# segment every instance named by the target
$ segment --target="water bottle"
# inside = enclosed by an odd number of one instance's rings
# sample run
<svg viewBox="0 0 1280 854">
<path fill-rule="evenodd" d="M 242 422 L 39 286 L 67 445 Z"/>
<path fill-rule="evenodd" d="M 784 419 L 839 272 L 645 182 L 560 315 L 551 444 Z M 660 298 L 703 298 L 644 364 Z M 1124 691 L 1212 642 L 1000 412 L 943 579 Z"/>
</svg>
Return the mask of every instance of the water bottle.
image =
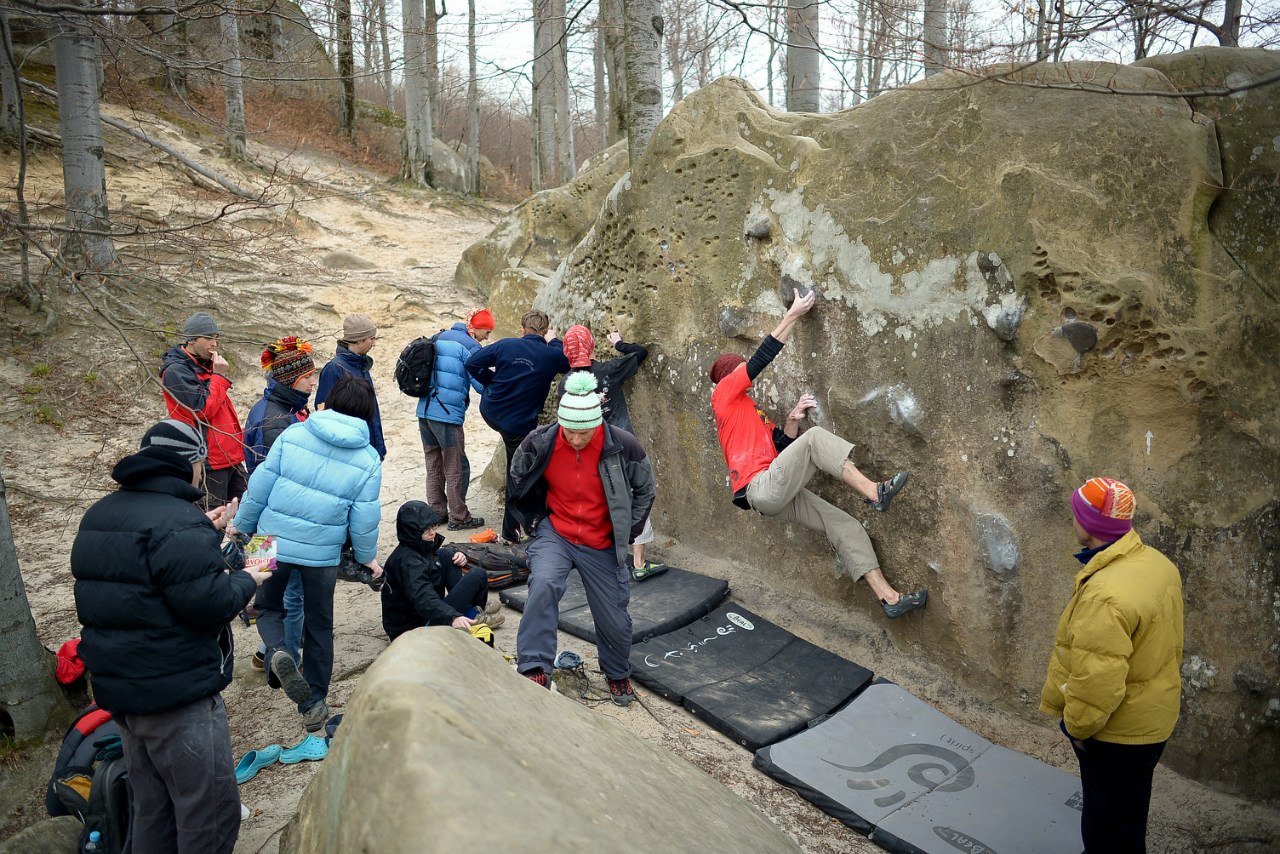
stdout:
<svg viewBox="0 0 1280 854">
<path fill-rule="evenodd" d="M 100 844 L 101 838 L 101 833 L 95 830 L 90 832 L 82 850 L 85 852 L 96 852 L 104 850 Z"/>
</svg>

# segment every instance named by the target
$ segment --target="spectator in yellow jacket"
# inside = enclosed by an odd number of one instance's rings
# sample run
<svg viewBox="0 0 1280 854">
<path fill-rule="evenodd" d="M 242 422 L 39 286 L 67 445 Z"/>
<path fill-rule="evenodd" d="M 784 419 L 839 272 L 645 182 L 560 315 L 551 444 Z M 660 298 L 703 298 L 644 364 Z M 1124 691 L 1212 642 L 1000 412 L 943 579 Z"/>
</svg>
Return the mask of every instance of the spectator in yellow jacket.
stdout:
<svg viewBox="0 0 1280 854">
<path fill-rule="evenodd" d="M 1084 565 L 1075 578 L 1073 593 L 1057 625 L 1054 649 L 1042 693 L 1040 709 L 1061 719 L 1060 727 L 1069 738 L 1079 761 L 1084 802 L 1081 823 L 1085 854 L 1145 852 L 1146 826 L 1154 769 L 1179 716 L 1183 643 L 1183 599 L 1179 571 L 1161 552 L 1146 546 L 1131 525 L 1136 501 L 1128 486 L 1110 478 L 1092 478 L 1072 494 L 1076 536 L 1083 549 L 1074 556 Z"/>
</svg>

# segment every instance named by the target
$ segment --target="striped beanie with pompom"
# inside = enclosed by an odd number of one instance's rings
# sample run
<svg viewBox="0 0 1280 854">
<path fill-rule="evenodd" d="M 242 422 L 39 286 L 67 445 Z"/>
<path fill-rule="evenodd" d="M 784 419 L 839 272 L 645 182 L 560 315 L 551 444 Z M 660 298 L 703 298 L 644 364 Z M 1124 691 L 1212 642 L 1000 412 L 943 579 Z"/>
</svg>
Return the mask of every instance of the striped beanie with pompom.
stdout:
<svg viewBox="0 0 1280 854">
<path fill-rule="evenodd" d="M 264 369 L 276 383 L 291 387 L 295 381 L 317 370 L 311 355 L 313 349 L 311 344 L 294 336 L 287 336 L 267 346 L 262 353 L 261 364 Z"/>
<path fill-rule="evenodd" d="M 565 393 L 561 399 L 557 412 L 558 423 L 567 430 L 586 430 L 600 425 L 603 420 L 600 395 L 596 392 L 597 384 L 596 378 L 590 371 L 580 370 L 569 374 L 565 381 Z"/>
<path fill-rule="evenodd" d="M 1074 515 L 1081 528 L 1090 535 L 1103 542 L 1113 542 L 1131 530 L 1135 507 L 1135 498 L 1129 487 L 1120 481 L 1103 477 L 1093 477 L 1072 494 L 1071 504 Z"/>
</svg>

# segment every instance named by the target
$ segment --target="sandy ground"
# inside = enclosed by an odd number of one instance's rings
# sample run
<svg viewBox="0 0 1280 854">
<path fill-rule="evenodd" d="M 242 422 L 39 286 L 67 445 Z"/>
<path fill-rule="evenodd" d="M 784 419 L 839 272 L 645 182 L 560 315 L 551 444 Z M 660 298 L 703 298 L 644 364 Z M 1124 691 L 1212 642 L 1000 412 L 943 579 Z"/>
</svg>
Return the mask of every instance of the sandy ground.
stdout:
<svg viewBox="0 0 1280 854">
<path fill-rule="evenodd" d="M 200 308 L 212 310 L 228 329 L 227 342 L 240 353 L 233 397 L 242 415 L 262 391 L 254 344 L 271 334 L 296 332 L 316 338 L 318 353 L 328 358 L 342 314 L 361 310 L 377 319 L 383 336 L 373 353 L 389 453 L 384 467 L 381 557 L 394 547 L 394 510 L 405 500 L 424 497 L 424 467 L 412 401 L 398 393 L 390 374 L 395 355 L 409 339 L 461 318 L 479 297 L 456 289 L 451 276 L 462 249 L 491 230 L 495 214 L 427 194 L 389 188 L 382 179 L 295 151 L 282 167 L 296 175 L 291 209 L 252 213 L 255 223 L 288 229 L 292 254 L 205 272 L 202 285 L 180 285 L 131 318 L 123 307 L 118 314 L 137 334 Z M 83 507 L 110 488 L 109 468 L 164 409 L 158 394 L 130 362 L 119 340 L 72 295 L 63 295 L 63 322 L 53 339 L 24 337 L 0 354 L 0 462 L 7 480 L 20 560 L 41 639 L 52 649 L 78 634 L 67 560 Z M 1074 759 L 1057 730 L 966 693 L 930 664 L 902 659 L 877 620 L 769 587 L 760 568 L 732 564 L 695 551 L 660 534 L 652 553 L 672 564 L 729 579 L 734 600 L 806 638 L 892 679 L 991 740 L 1074 772 Z M 593 648 L 562 634 L 561 644 L 584 655 L 593 681 L 586 704 L 655 745 L 680 755 L 754 804 L 807 852 L 879 851 L 866 840 L 750 767 L 752 755 L 687 713 L 638 687 L 641 702 L 621 710 L 608 702 Z M 1280 836 L 1280 812 L 1202 787 L 1161 767 L 1157 774 L 1151 825 L 1152 851 L 1273 851 Z M 295 744 L 303 735 L 300 717 L 282 693 L 270 691 L 248 661 L 257 643 L 256 631 L 236 622 L 236 677 L 225 693 L 236 756 L 271 743 Z M 377 595 L 362 585 L 340 584 L 336 595 L 335 672 L 329 703 L 339 712 L 369 665 L 386 647 Z M 240 790 L 253 815 L 243 824 L 237 853 L 272 852 L 318 763 L 268 768 Z M 114 140 L 112 150 L 130 152 L 113 163 L 108 187 L 144 210 L 162 212 L 177 203 L 213 205 L 148 152 Z M 472 510 L 497 527 L 500 515 L 495 498 L 478 479 L 498 442 L 473 409 L 466 432 L 473 469 Z M 55 193 L 61 177 L 57 159 L 45 155 L 32 163 L 28 195 Z M 519 614 L 506 609 L 507 623 L 495 636 L 499 651 L 513 655 Z M 8 829 L 39 819 L 35 787 Z M 163 127 L 170 140 L 197 154 L 201 145 Z M 259 161 L 274 161 L 289 154 L 257 146 Z M 262 175 L 245 171 L 239 180 L 262 183 Z M 37 363 L 52 366 L 47 375 L 35 377 Z M 158 364 L 154 335 L 146 353 Z M 52 406 L 52 418 L 38 414 L 45 402 Z M 7 179 L 14 164 L 2 161 Z"/>
</svg>

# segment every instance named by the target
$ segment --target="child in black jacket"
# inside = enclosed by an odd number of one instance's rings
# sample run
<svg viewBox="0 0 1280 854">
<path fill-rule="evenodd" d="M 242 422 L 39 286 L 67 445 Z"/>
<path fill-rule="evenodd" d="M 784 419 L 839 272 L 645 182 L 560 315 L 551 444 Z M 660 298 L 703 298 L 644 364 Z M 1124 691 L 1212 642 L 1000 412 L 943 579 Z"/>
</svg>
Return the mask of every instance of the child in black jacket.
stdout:
<svg viewBox="0 0 1280 854">
<path fill-rule="evenodd" d="M 414 500 L 404 503 L 396 515 L 398 544 L 384 565 L 386 580 L 381 592 L 384 629 L 391 640 L 412 629 L 428 625 L 450 625 L 456 628 L 469 629 L 473 623 L 484 622 L 492 628 L 503 622 L 498 603 L 486 610 L 488 587 L 486 572 L 479 566 L 465 573 L 466 557 L 461 551 L 449 546 L 441 547 L 445 539 L 435 531 L 444 518 L 424 502 Z"/>
</svg>

